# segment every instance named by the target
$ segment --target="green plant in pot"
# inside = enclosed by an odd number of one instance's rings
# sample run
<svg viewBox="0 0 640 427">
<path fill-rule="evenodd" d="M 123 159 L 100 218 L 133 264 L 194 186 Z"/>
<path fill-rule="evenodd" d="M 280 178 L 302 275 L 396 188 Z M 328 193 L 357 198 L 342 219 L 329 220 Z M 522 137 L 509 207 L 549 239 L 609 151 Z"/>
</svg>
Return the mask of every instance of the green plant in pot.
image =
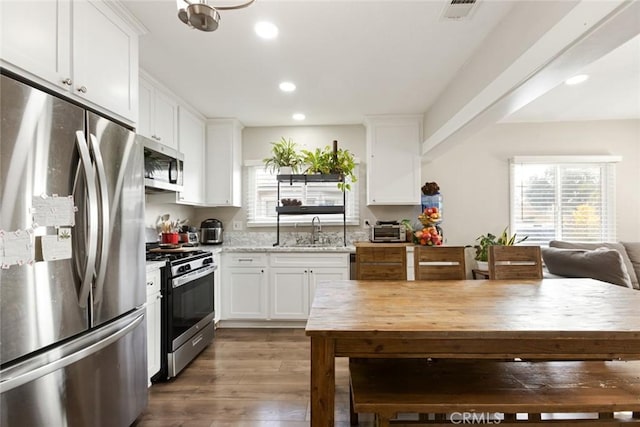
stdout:
<svg viewBox="0 0 640 427">
<path fill-rule="evenodd" d="M 512 246 L 527 240 L 528 235 L 518 239 L 516 234 L 510 235 L 508 231 L 508 226 L 503 231 L 499 237 L 489 233 L 480 236 L 475 240 L 479 243 L 475 247 L 476 252 L 475 259 L 478 263 L 478 269 L 487 270 L 488 254 L 489 246 L 497 245 L 502 246 Z"/>
<path fill-rule="evenodd" d="M 300 172 L 301 167 L 303 163 L 303 157 L 297 150 L 297 145 L 290 137 L 287 141 L 283 136 L 279 141 L 271 142 L 272 148 L 271 147 L 272 157 L 262 159 L 266 169 L 272 172 L 286 173 L 286 172 L 295 174 Z M 289 172 L 285 170 L 288 167 L 292 170 Z"/>
<path fill-rule="evenodd" d="M 308 166 L 305 172 L 311 174 L 315 173 L 326 174 L 339 174 L 344 176 L 345 181 L 337 184 L 339 189 L 343 191 L 349 191 L 351 188 L 350 183 L 345 182 L 348 177 L 352 182 L 356 182 L 357 178 L 354 173 L 355 163 L 354 157 L 349 150 L 337 148 L 337 141 L 334 141 L 333 150 L 329 145 L 323 149 L 317 148 L 313 151 L 306 150 L 302 150 L 303 156 L 303 162 Z"/>
</svg>

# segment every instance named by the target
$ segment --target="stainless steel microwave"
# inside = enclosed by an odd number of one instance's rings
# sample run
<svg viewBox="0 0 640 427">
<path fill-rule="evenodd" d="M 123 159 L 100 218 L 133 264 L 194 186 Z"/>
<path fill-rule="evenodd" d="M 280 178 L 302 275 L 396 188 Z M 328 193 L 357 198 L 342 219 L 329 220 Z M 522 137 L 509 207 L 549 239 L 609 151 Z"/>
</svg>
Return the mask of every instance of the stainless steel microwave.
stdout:
<svg viewBox="0 0 640 427">
<path fill-rule="evenodd" d="M 183 191 L 183 167 L 184 155 L 178 151 L 174 149 L 140 135 L 136 137 L 142 141 L 144 148 L 144 158 L 145 188 L 149 191 L 172 191 L 179 192 Z"/>
<path fill-rule="evenodd" d="M 371 227 L 370 242 L 406 242 L 406 229 L 404 225 L 390 224 L 384 224 L 382 225 L 375 225 Z"/>
</svg>

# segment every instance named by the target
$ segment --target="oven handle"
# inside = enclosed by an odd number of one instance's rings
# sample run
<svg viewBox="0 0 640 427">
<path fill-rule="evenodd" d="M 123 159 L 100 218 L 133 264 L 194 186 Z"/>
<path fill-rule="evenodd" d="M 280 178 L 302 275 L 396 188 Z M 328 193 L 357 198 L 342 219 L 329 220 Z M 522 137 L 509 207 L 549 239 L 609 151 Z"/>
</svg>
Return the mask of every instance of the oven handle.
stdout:
<svg viewBox="0 0 640 427">
<path fill-rule="evenodd" d="M 216 270 L 217 266 L 213 265 L 215 266 L 210 266 L 204 267 L 193 272 L 185 274 L 176 278 L 172 280 L 172 288 L 176 288 L 181 286 L 187 283 L 213 273 Z"/>
</svg>

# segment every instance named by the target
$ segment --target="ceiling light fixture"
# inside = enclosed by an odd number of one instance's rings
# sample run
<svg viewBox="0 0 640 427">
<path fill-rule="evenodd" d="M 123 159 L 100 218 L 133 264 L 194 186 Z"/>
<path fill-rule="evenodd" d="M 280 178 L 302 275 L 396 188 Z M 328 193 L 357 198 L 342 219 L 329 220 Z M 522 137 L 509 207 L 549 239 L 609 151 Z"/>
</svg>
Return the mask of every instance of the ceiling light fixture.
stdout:
<svg viewBox="0 0 640 427">
<path fill-rule="evenodd" d="M 570 78 L 565 81 L 565 84 L 570 85 L 574 85 L 582 83 L 587 80 L 589 76 L 585 74 L 579 74 L 581 75 L 577 75 Z"/>
<path fill-rule="evenodd" d="M 292 117 L 294 120 L 299 121 L 305 120 L 306 117 L 305 114 L 301 113 L 294 113 Z"/>
<path fill-rule="evenodd" d="M 292 92 L 296 90 L 296 86 L 295 84 L 291 82 L 285 81 L 286 82 L 281 82 L 279 85 L 280 90 L 284 92 Z"/>
<path fill-rule="evenodd" d="M 255 24 L 254 30 L 258 36 L 264 39 L 273 39 L 277 37 L 279 31 L 277 27 L 273 23 L 265 21 L 262 21 Z"/>
<path fill-rule="evenodd" d="M 219 25 L 220 16 L 217 10 L 230 10 L 243 8 L 252 4 L 256 0 L 251 0 L 247 2 L 233 6 L 224 6 L 214 7 L 208 4 L 208 0 L 199 0 L 195 1 L 187 0 L 177 0 L 178 16 L 181 21 L 191 27 L 202 31 L 209 32 L 215 31 Z"/>
</svg>

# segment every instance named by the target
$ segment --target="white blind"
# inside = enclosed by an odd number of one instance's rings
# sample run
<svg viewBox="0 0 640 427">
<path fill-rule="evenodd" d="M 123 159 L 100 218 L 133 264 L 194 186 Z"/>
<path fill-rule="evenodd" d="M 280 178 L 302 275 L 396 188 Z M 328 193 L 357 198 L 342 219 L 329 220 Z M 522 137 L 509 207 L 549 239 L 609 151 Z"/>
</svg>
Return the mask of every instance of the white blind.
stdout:
<svg viewBox="0 0 640 427">
<path fill-rule="evenodd" d="M 528 235 L 527 243 L 545 245 L 552 239 L 587 242 L 616 241 L 615 203 L 615 163 L 599 156 L 590 161 L 586 157 L 575 158 L 579 161 L 572 162 L 568 159 L 557 159 L 551 158 L 546 162 L 541 157 L 530 160 L 515 157 L 511 164 L 511 231 L 521 236 Z"/>
<path fill-rule="evenodd" d="M 351 190 L 346 192 L 346 203 L 343 198 L 343 193 L 337 186 L 336 182 L 318 183 L 296 183 L 290 184 L 286 182 L 280 182 L 280 199 L 296 199 L 306 206 L 316 205 L 321 206 L 334 206 L 341 205 L 345 202 L 347 225 L 359 225 L 359 189 L 357 183 L 353 183 L 347 178 L 346 182 L 351 184 Z M 277 217 L 276 213 L 278 184 L 275 174 L 265 170 L 264 165 L 247 165 L 247 223 L 254 226 L 275 225 Z M 280 215 L 280 224 L 288 224 L 303 223 L 311 221 L 310 215 Z M 342 214 L 327 214 L 321 216 L 322 224 L 342 224 L 343 218 Z M 359 168 L 356 164 L 354 175 L 359 176 Z"/>
</svg>

